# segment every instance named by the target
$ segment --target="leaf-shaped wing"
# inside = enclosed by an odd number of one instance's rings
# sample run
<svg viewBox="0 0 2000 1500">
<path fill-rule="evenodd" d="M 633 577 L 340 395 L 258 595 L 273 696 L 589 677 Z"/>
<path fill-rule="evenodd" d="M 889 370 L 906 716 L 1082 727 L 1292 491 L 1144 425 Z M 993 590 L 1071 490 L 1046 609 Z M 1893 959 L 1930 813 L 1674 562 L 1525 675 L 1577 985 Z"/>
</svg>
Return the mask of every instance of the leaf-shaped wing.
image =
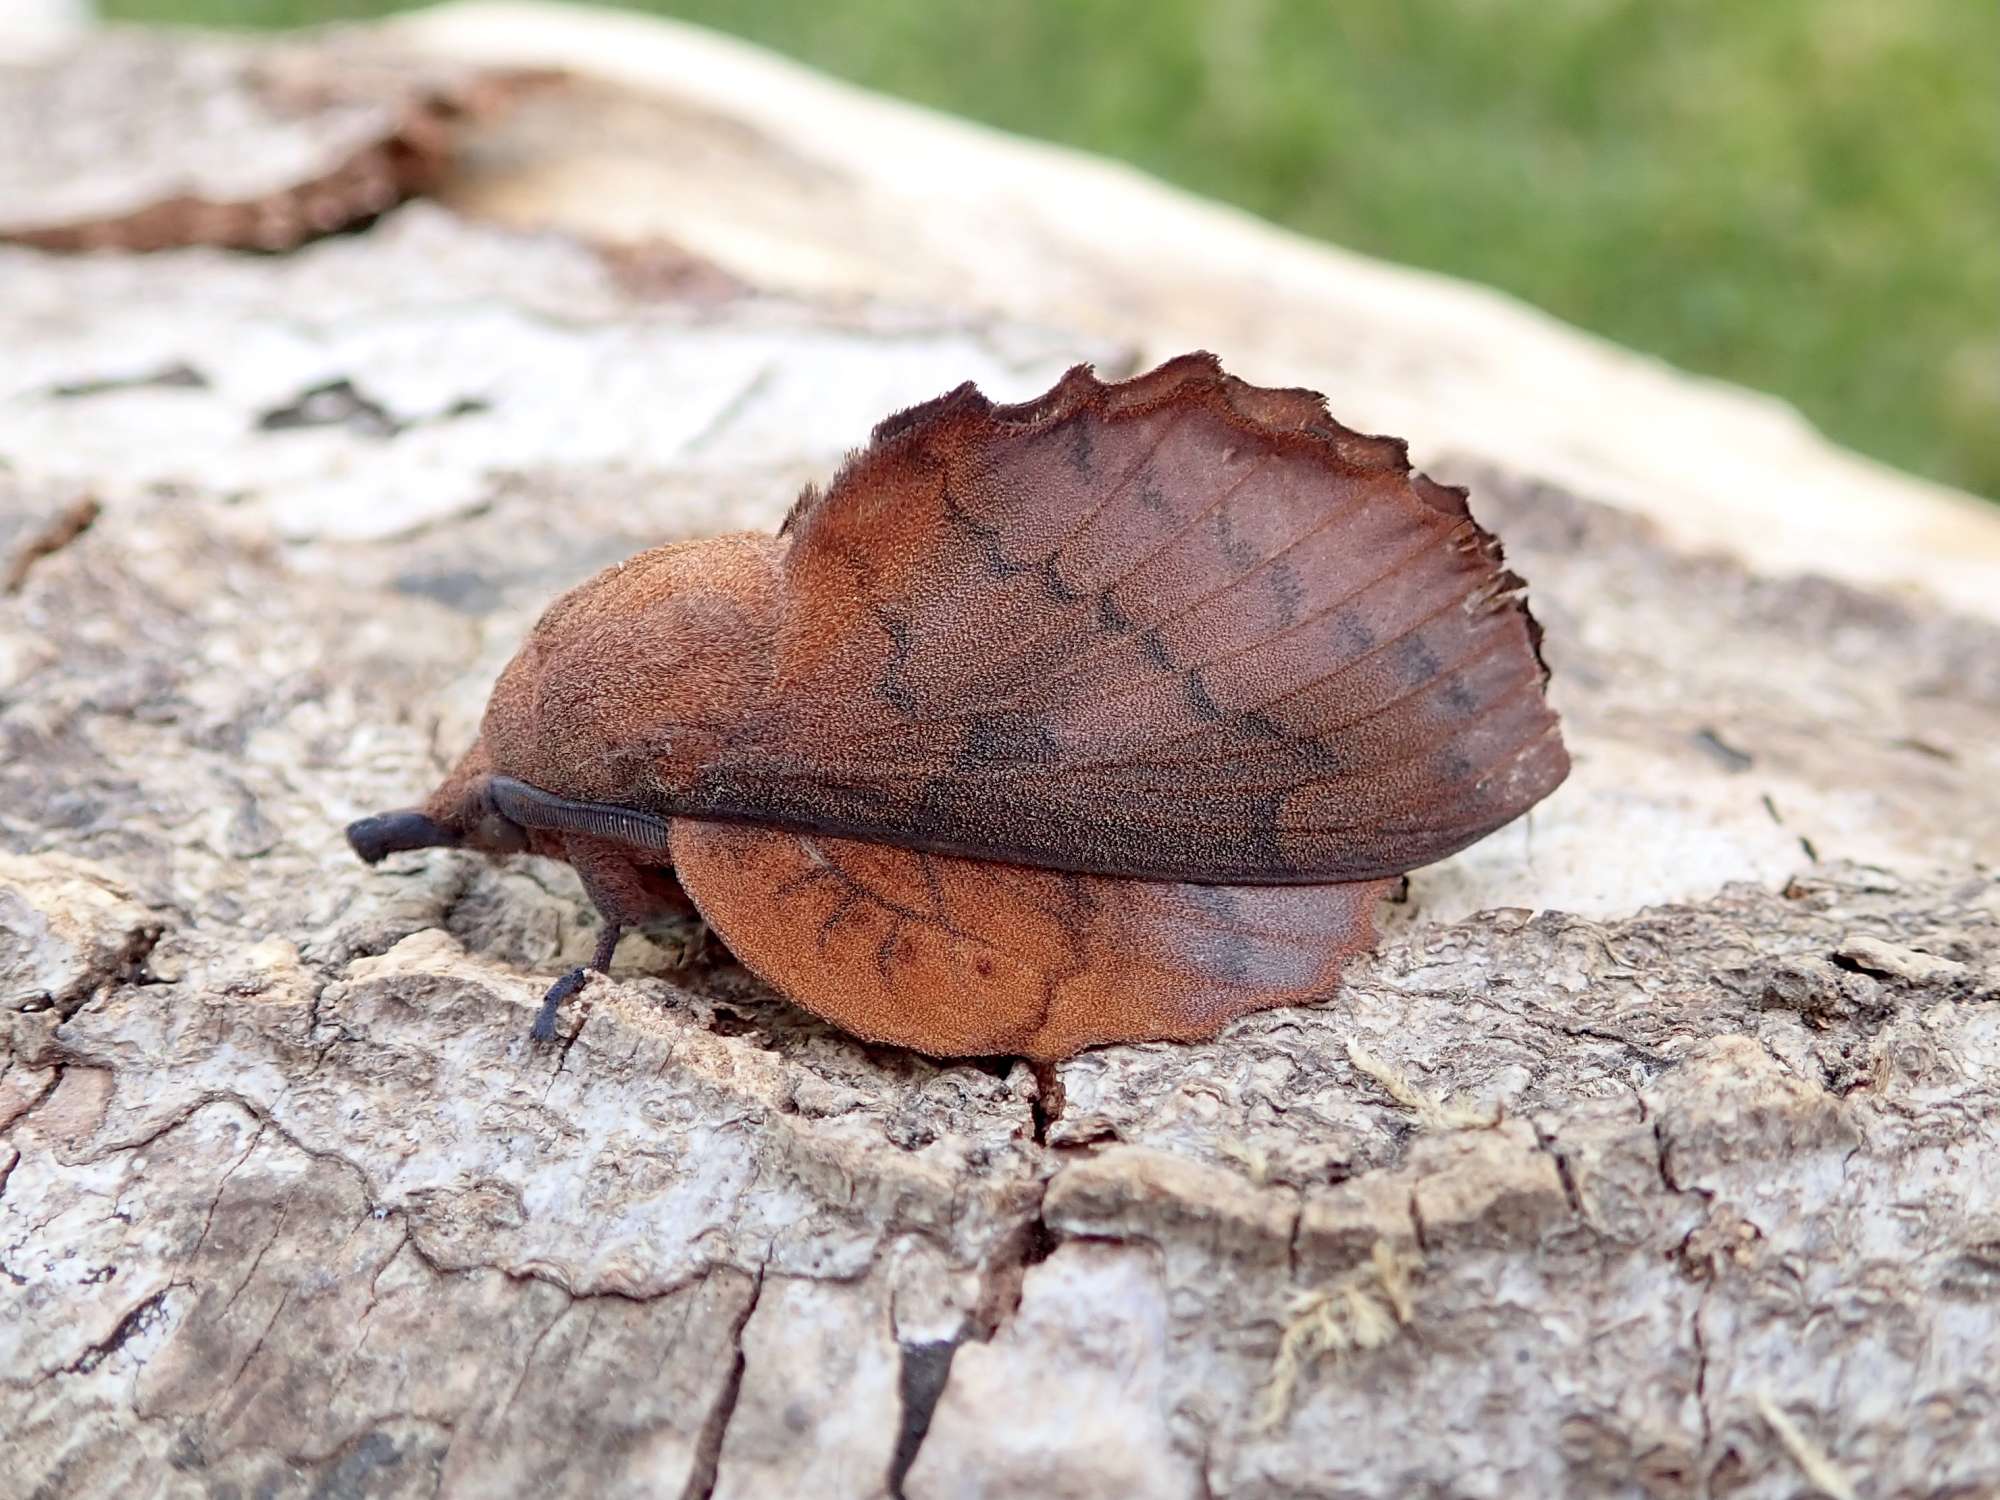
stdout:
<svg viewBox="0 0 2000 1500">
<path fill-rule="evenodd" d="M 1140 881 L 1017 867 L 785 830 L 681 820 L 672 825 L 675 871 L 707 920 L 746 965 L 794 1001 L 854 1035 L 941 1056 L 1013 1055 L 1051 1062 L 1108 1042 L 1205 1039 L 1241 1013 L 1331 995 L 1343 964 L 1372 943 L 1374 910 L 1389 881 L 1320 886 L 1232 886 Z"/>
<path fill-rule="evenodd" d="M 708 770 L 688 811 L 760 820 L 1041 867 L 1172 879 L 1311 883 L 1380 877 L 1440 859 L 1520 814 L 1560 783 L 1569 765 L 1545 694 L 1537 631 L 1495 540 L 1470 517 L 1463 493 L 1410 472 L 1402 443 L 1345 430 L 1312 392 L 1255 388 L 1222 373 L 1212 356 L 1191 354 L 1126 383 L 1103 385 L 1081 366 L 1034 403 L 995 407 L 970 386 L 884 422 L 824 495 L 808 494 L 787 521 L 773 698 Z"/>
</svg>

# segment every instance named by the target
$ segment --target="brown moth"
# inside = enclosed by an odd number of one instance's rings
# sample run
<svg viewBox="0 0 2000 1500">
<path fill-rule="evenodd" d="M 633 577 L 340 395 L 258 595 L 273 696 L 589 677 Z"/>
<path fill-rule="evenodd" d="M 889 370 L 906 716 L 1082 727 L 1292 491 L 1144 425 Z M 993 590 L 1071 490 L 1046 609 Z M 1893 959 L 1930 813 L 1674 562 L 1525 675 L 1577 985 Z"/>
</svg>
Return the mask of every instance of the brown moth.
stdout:
<svg viewBox="0 0 2000 1500">
<path fill-rule="evenodd" d="M 1345 961 L 1372 945 L 1374 907 L 1397 875 L 1455 852 L 1525 812 L 1561 782 L 1569 769 L 1522 586 L 1457 490 L 1409 470 L 1404 443 L 1346 430 L 1314 392 L 1255 388 L 1194 353 L 1117 384 L 1078 366 L 1038 400 L 997 407 L 970 384 L 884 421 L 823 494 L 808 488 L 776 535 L 743 533 L 655 548 L 603 572 L 550 605 L 495 687 L 478 740 L 422 808 L 358 820 L 347 835 L 362 860 L 439 844 L 568 860 L 605 919 L 594 959 L 550 988 L 532 1035 L 550 1037 L 560 1002 L 607 965 L 625 927 L 695 909 L 743 963 L 787 997 L 856 1036 L 940 1056 L 1017 1055 L 1047 1069 L 1084 1048 L 1118 1041 L 1204 1039 L 1244 1012 L 1331 995 Z"/>
</svg>

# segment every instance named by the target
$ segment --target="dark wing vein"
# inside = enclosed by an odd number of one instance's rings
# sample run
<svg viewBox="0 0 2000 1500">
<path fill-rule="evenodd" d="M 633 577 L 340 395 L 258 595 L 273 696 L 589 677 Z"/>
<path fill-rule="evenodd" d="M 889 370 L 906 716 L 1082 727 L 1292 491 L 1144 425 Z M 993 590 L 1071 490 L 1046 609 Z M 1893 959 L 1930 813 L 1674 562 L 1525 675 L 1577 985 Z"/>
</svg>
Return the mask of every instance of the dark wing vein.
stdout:
<svg viewBox="0 0 2000 1500">
<path fill-rule="evenodd" d="M 1383 639 L 1340 666 L 1273 697 L 1231 712 L 1236 716 L 1266 712 L 1294 700 L 1366 664 L 1464 601 L 1455 596 L 1392 636 Z M 1505 635 L 1499 635 L 1479 651 L 1442 663 L 1436 672 L 1406 692 L 1348 721 L 1314 730 L 1315 737 L 1323 737 L 1364 724 L 1444 680 L 1450 674 L 1476 662 L 1505 642 Z M 1128 764 L 1166 766 L 1199 764 L 1201 757 L 1172 761 L 1132 761 L 1120 755 L 1064 762 L 1065 772 Z M 1216 731 L 1218 725 L 1202 724 L 1163 739 L 1144 742 L 1155 751 Z M 1395 574 L 1393 570 L 1366 585 L 1347 599 L 1297 624 L 1301 627 L 1344 607 L 1361 594 Z M 1231 652 L 1187 669 L 1202 672 L 1241 653 Z M 1295 626 L 1286 628 L 1245 649 L 1257 649 L 1283 638 Z"/>
<path fill-rule="evenodd" d="M 1292 551 L 1346 519 L 1350 508 L 1342 505 L 1278 551 L 1258 560 L 1257 564 L 1166 615 L 1134 627 L 1137 632 L 1155 631 L 1179 622 L 1198 609 L 1252 581 Z M 1331 604 L 1250 645 L 1215 660 L 1264 646 L 1340 610 L 1420 556 L 1432 545 L 1428 539 L 1384 573 L 1372 578 Z M 1038 687 L 1061 681 L 1122 643 L 1121 638 L 1100 642 L 1091 649 L 1069 660 L 1061 669 L 1036 683 Z M 1003 707 L 1013 701 L 1011 697 L 989 707 Z M 1469 521 L 1445 535 L 1454 535 Z"/>
<path fill-rule="evenodd" d="M 1378 585 L 1394 577 L 1434 546 L 1450 541 L 1475 524 L 1466 519 L 1438 538 L 1426 538 L 1386 569 L 1320 609 L 1256 641 L 1181 670 L 1204 670 L 1209 666 L 1273 644 L 1348 607 Z M 960 712 L 923 719 L 905 720 L 830 742 L 835 748 L 860 749 L 889 740 L 903 740 L 928 731 L 972 722 L 1012 703 L 1019 693 Z M 1175 612 L 1135 628 L 1143 632 L 1171 625 L 1186 615 L 1255 577 L 1260 571 L 1341 518 L 1338 512 L 1302 535 L 1284 549 Z M 1101 644 L 1071 661 L 1063 670 L 1038 680 L 1037 687 L 1061 680 L 1123 640 Z M 1063 699 L 1064 708 L 1092 702 L 1110 703 L 1150 690 L 1151 685 L 1087 698 Z M 1338 674 L 1328 674 L 1263 706 L 1268 707 L 1291 699 Z M 1065 762 L 1066 767 L 1111 763 L 1106 761 Z M 1457 595 L 1449 603 L 1461 603 L 1464 595 Z"/>
<path fill-rule="evenodd" d="M 1213 501 L 1143 555 L 1104 583 L 1091 585 L 1093 593 L 1106 593 L 1115 591 L 1216 512 L 1267 466 L 1273 454 L 1267 453 L 1260 456 L 1237 481 L 1220 492 Z M 1023 643 L 1023 647 L 1009 658 L 1010 665 L 1025 661 L 1034 647 L 1055 634 L 1069 617 L 1065 611 L 1059 619 L 1053 619 Z M 1041 681 L 1060 680 L 1097 653 L 1092 653 L 1072 661 L 1061 671 Z M 1082 532 L 1080 527 L 1058 544 L 1047 560 L 1052 562 L 1061 555 L 1062 548 Z M 1004 707 L 1013 700 L 1011 696 L 991 703 L 988 708 Z M 1146 458 L 1148 463 L 1166 438 L 1164 433 Z M 928 722 L 952 722 L 948 719 Z"/>
</svg>

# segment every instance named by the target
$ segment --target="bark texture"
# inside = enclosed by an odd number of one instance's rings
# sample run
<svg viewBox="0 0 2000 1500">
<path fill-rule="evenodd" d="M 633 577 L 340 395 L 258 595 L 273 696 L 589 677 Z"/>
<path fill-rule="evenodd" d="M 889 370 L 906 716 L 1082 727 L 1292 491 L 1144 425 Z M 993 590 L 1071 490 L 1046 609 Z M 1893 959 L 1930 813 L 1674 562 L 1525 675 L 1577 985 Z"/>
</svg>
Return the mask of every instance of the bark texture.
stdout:
<svg viewBox="0 0 2000 1500">
<path fill-rule="evenodd" d="M 801 288 L 763 233 L 732 257 L 507 228 L 419 203 L 358 234 L 268 259 L 198 249 L 83 260 L 0 247 L 0 1055 L 0 1470 L 11 1493 L 56 1495 L 1307 1496 L 1978 1496 L 2000 1490 L 2000 891 L 2000 625 L 1976 609 L 1677 546 L 1606 471 L 1546 473 L 1456 434 L 1447 409 L 1422 434 L 1531 583 L 1577 772 L 1529 821 L 1414 879 L 1336 1001 L 1246 1018 L 1211 1045 L 1104 1048 L 1064 1066 L 1069 1113 L 1038 1139 L 1030 1076 L 860 1046 L 784 1005 L 687 929 L 632 939 L 557 1048 L 530 1047 L 526 1025 L 550 976 L 592 948 L 590 908 L 566 869 L 432 852 L 364 870 L 340 841 L 346 819 L 420 794 L 468 738 L 493 675 L 546 599 L 599 566 L 660 539 L 774 521 L 879 415 L 972 377 L 1006 400 L 1035 393 L 1074 357 L 1122 374 L 1146 350 L 1147 319 L 1034 322 L 971 273 L 958 296 Z M 712 117 L 680 118 L 676 150 L 735 150 L 745 199 L 809 184 L 852 236 L 879 207 L 878 184 L 818 174 Z M 641 157 L 667 139 L 590 83 L 549 94 L 507 150 L 546 162 L 591 119 Z M 1518 350 L 1529 367 L 1596 348 L 1547 328 Z M 691 239 L 725 243 L 728 203 L 689 208 Z M 1991 519 L 1953 509 L 1969 550 L 1995 544 Z M 1892 532 L 1905 482 L 1882 476 L 1878 525 Z M 1254 329 L 1222 353 L 1260 376 Z M 1059 193 L 1073 164 L 1023 151 Z"/>
<path fill-rule="evenodd" d="M 414 58 L 359 37 L 300 46 L 126 32 L 0 62 L 0 238 L 56 250 L 152 250 L 196 243 L 279 251 L 366 220 L 438 182 L 466 116 L 492 114 L 530 75 L 503 76 Z"/>
</svg>

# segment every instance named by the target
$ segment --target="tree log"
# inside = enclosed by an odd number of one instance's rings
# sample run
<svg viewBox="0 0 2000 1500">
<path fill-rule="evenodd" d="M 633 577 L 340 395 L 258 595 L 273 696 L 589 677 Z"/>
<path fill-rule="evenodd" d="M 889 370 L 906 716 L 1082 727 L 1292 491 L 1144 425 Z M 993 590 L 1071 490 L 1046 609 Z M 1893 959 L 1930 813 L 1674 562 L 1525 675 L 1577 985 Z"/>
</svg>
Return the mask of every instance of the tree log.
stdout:
<svg viewBox="0 0 2000 1500">
<path fill-rule="evenodd" d="M 1969 1496 L 2000 1492 L 2000 879 L 2000 517 L 1829 449 L 1765 401 L 1659 370 L 1475 291 L 1318 249 L 1118 174 L 1173 242 L 1075 222 L 1074 206 L 1110 169 L 879 103 L 726 47 L 766 83 L 735 114 L 679 84 L 723 44 L 668 26 L 514 7 L 447 11 L 382 29 L 395 46 L 500 64 L 624 54 L 471 131 L 442 196 L 278 258 L 194 248 L 88 258 L 0 246 L 0 1149 L 0 1471 L 15 1494 L 896 1496 Z M 364 870 L 343 847 L 343 822 L 425 791 L 469 736 L 493 676 L 545 601 L 598 567 L 659 540 L 775 521 L 880 415 L 966 380 L 1019 399 L 1080 357 L 1120 375 L 1167 341 L 1211 344 L 1243 375 L 1328 388 L 1342 418 L 1400 428 L 1472 501 L 1531 585 L 1577 772 L 1524 823 L 1413 879 L 1380 945 L 1327 1004 L 1250 1016 L 1209 1045 L 1107 1047 L 1063 1066 L 1069 1112 L 1038 1139 L 1030 1074 L 862 1046 L 787 1006 L 687 928 L 632 939 L 557 1048 L 530 1046 L 526 1026 L 552 973 L 589 955 L 594 917 L 566 868 L 433 851 Z M 911 178 L 977 158 L 983 172 L 898 259 Z M 898 111 L 906 162 L 844 154 L 875 109 Z M 1773 545 L 1808 528 L 1819 483 L 1847 550 Z M 644 188 L 658 160 L 713 174 L 712 198 Z M 1532 397 L 1546 463 L 1499 418 Z M 1218 273 L 1211 289 L 1176 271 L 1200 244 Z"/>
</svg>

